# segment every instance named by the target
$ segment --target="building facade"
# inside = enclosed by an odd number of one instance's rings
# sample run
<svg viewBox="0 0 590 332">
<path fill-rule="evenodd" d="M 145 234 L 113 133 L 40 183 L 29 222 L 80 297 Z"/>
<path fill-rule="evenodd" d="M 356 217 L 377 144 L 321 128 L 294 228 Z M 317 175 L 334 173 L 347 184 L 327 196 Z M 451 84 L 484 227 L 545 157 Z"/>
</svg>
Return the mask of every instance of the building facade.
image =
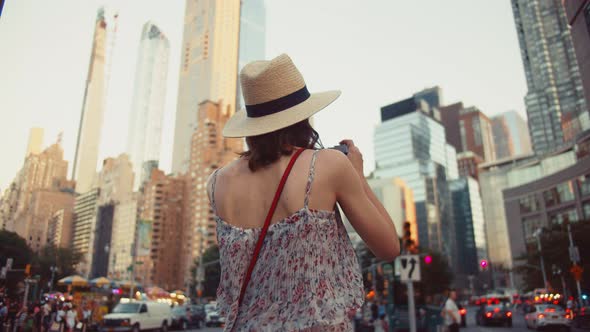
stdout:
<svg viewBox="0 0 590 332">
<path fill-rule="evenodd" d="M 33 219 L 33 215 L 39 212 L 35 210 L 39 206 L 33 206 L 36 192 L 41 191 L 58 193 L 74 186 L 72 182 L 67 180 L 67 174 L 68 162 L 63 159 L 63 149 L 59 141 L 39 153 L 30 153 L 26 158 L 23 166 L 7 190 L 5 191 L 0 209 L 0 215 L 4 229 L 18 233 L 22 238 L 40 238 L 35 245 L 44 245 L 46 241 L 46 227 L 41 227 L 47 223 L 47 219 L 41 220 Z M 38 230 L 34 236 L 28 233 L 34 228 Z M 56 202 L 56 209 L 51 214 L 59 209 Z"/>
<path fill-rule="evenodd" d="M 97 204 L 100 191 L 97 187 L 87 192 L 81 194 L 76 197 L 74 209 L 74 232 L 72 244 L 72 249 L 81 255 L 81 261 L 75 269 L 82 275 L 89 276 L 91 270 L 93 254 L 94 242 L 96 228 L 97 210 Z"/>
<path fill-rule="evenodd" d="M 413 192 L 416 209 L 416 215 L 418 226 L 418 239 L 421 247 L 429 248 L 440 251 L 446 255 L 453 266 L 456 255 L 456 242 L 453 222 L 451 198 L 447 182 L 458 177 L 457 164 L 455 150 L 451 145 L 445 143 L 445 130 L 441 123 L 432 118 L 433 110 L 425 100 L 415 100 L 414 97 L 381 108 L 382 123 L 377 126 L 374 137 L 376 168 L 374 173 L 376 178 L 389 178 L 396 177 L 402 179 Z"/>
<path fill-rule="evenodd" d="M 172 171 L 177 174 L 186 173 L 189 169 L 191 150 L 191 139 L 194 132 L 197 128 L 197 116 L 199 104 L 206 100 L 224 103 L 219 108 L 230 115 L 235 112 L 236 101 L 240 18 L 240 0 L 187 0 L 186 4 L 181 59 L 172 165 Z"/>
<path fill-rule="evenodd" d="M 112 55 L 111 55 L 117 27 L 117 15 L 103 7 L 98 10 L 95 26 L 89 69 L 87 77 L 79 126 L 72 174 L 72 178 L 76 180 L 76 192 L 83 193 L 89 191 L 93 186 L 96 179 L 97 166 L 103 119 L 105 108 Z"/>
<path fill-rule="evenodd" d="M 446 138 L 448 143 L 454 147 L 458 153 L 470 151 L 478 155 L 485 161 L 492 161 L 496 159 L 496 155 L 494 145 L 491 120 L 485 114 L 475 107 L 464 107 L 461 102 L 438 108 L 440 111 L 441 121 L 445 127 Z"/>
<path fill-rule="evenodd" d="M 127 148 L 136 176 L 134 186 L 135 191 L 149 178 L 151 168 L 144 172 L 145 164 L 154 164 L 157 169 L 160 156 L 160 149 L 166 93 L 168 68 L 168 61 L 170 50 L 168 38 L 164 34 L 153 22 L 146 22 L 143 27 L 140 42 L 135 77 L 134 90 L 131 109 L 128 136 Z"/>
<path fill-rule="evenodd" d="M 47 243 L 58 248 L 70 248 L 72 244 L 73 234 L 73 216 L 74 210 L 73 210 L 75 199 L 72 197 L 72 204 L 70 208 L 58 210 L 54 213 L 49 222 L 47 236 Z"/>
<path fill-rule="evenodd" d="M 419 244 L 419 232 L 416 217 L 416 212 L 412 190 L 406 185 L 404 181 L 399 178 L 381 178 L 377 179 L 368 179 L 368 183 L 370 187 L 384 207 L 392 219 L 397 230 L 402 230 L 405 222 L 410 223 L 410 238 L 417 247 Z"/>
<path fill-rule="evenodd" d="M 492 130 L 497 159 L 509 158 L 514 156 L 530 154 L 532 150 L 531 142 L 527 124 L 525 120 L 520 115 L 514 111 L 509 111 L 492 117 Z"/>
<path fill-rule="evenodd" d="M 184 227 L 185 211 L 187 204 L 186 177 L 167 176 L 161 170 L 154 170 L 149 181 L 147 182 L 139 204 L 139 214 L 140 218 L 136 251 L 136 261 L 142 264 L 137 265 L 136 280 L 145 285 L 156 285 L 165 289 L 184 289 L 184 261 L 180 258 L 184 246 L 183 235 L 187 231 Z"/>
<path fill-rule="evenodd" d="M 238 138 L 226 138 L 222 136 L 222 130 L 231 113 L 222 109 L 224 103 L 214 103 L 210 101 L 205 101 L 199 105 L 197 129 L 192 136 L 190 166 L 188 176 L 188 196 L 189 204 L 187 210 L 187 215 L 185 229 L 190 230 L 184 233 L 187 253 L 185 267 L 189 268 L 196 258 L 203 254 L 206 248 L 217 243 L 216 224 L 207 193 L 207 180 L 214 170 L 225 165 L 239 157 L 236 153 L 243 151 L 243 140 Z M 191 278 L 187 275 L 187 281 Z"/>
<path fill-rule="evenodd" d="M 135 239 L 138 215 L 137 216 L 139 193 L 133 193 L 131 197 L 118 203 L 115 207 L 113 225 L 109 256 L 108 278 L 131 280 L 129 273 L 129 268 L 132 263 L 132 256 L 135 243 Z"/>
<path fill-rule="evenodd" d="M 571 28 L 571 33 L 576 56 L 581 74 L 581 79 L 584 91 L 586 103 L 586 107 L 590 107 L 590 1 L 586 0 L 580 0 L 578 1 L 563 1 L 566 11 L 568 22 Z"/>
<path fill-rule="evenodd" d="M 457 244 L 458 248 L 458 253 L 457 260 L 460 272 L 465 275 L 477 275 L 480 270 L 479 262 L 488 259 L 483 209 L 478 182 L 474 179 L 470 177 L 462 177 L 458 179 L 451 181 L 449 185 L 452 196 L 455 224 L 456 238 L 460 239 Z"/>
<path fill-rule="evenodd" d="M 241 0 L 240 19 L 239 42 L 239 64 L 238 72 L 248 63 L 252 61 L 265 59 L 266 39 L 266 9 L 263 0 Z M 237 83 L 237 93 L 236 110 L 241 110 L 244 106 L 240 83 Z"/>
<path fill-rule="evenodd" d="M 584 96 L 580 72 L 575 54 L 565 11 L 562 1 L 556 0 L 512 0 L 512 7 L 518 36 L 528 89 L 525 99 L 529 127 L 534 151 L 538 154 L 543 154 L 559 148 L 564 144 L 573 140 L 578 133 L 590 128 L 590 116 Z"/>
<path fill-rule="evenodd" d="M 41 153 L 42 149 L 44 132 L 44 129 L 35 127 L 30 129 L 29 137 L 25 159 L 31 154 L 37 154 Z"/>
</svg>

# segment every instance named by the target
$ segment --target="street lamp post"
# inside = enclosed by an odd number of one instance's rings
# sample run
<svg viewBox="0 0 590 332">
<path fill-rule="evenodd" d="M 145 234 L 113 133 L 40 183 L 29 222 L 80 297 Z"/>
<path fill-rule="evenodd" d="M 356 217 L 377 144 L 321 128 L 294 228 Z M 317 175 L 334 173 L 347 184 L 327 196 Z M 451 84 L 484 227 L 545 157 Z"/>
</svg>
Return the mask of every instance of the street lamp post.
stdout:
<svg viewBox="0 0 590 332">
<path fill-rule="evenodd" d="M 567 292 L 566 285 L 561 268 L 560 268 L 554 264 L 553 263 L 552 268 L 553 275 L 558 276 L 560 277 L 562 285 L 563 295 L 564 298 L 567 298 Z"/>
<path fill-rule="evenodd" d="M 50 268 L 51 274 L 51 279 L 49 287 L 49 292 L 51 293 L 53 288 L 54 280 L 55 273 L 58 271 L 57 267 L 52 265 Z"/>
<path fill-rule="evenodd" d="M 534 233 L 533 235 L 534 235 L 537 241 L 537 246 L 540 257 L 540 263 L 543 279 L 544 285 L 543 283 L 543 288 L 547 287 L 548 281 L 547 283 L 547 278 L 544 263 L 544 259 L 543 259 L 541 243 L 540 238 L 542 232 L 542 228 L 538 228 Z"/>
</svg>

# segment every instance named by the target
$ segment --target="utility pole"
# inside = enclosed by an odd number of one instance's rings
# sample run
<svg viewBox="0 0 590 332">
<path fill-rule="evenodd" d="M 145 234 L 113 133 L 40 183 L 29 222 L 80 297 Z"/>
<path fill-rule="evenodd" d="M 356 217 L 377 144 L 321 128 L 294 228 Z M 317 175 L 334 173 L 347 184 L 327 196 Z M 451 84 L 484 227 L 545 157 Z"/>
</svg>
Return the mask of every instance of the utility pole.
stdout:
<svg viewBox="0 0 590 332">
<path fill-rule="evenodd" d="M 536 238 L 537 242 L 537 246 L 540 257 L 540 263 L 543 279 L 543 288 L 546 288 L 548 284 L 547 279 L 542 252 L 542 250 L 540 238 L 542 232 L 542 228 L 538 228 L 533 234 Z"/>
<path fill-rule="evenodd" d="M 567 227 L 569 242 L 569 247 L 570 259 L 575 267 L 579 267 L 578 266 L 580 262 L 580 257 L 578 247 L 574 245 L 573 238 L 571 231 L 571 227 L 569 223 L 568 222 Z M 580 307 L 583 307 L 583 304 L 581 287 L 579 278 L 576 278 L 576 283 L 578 294 L 578 300 Z"/>
</svg>

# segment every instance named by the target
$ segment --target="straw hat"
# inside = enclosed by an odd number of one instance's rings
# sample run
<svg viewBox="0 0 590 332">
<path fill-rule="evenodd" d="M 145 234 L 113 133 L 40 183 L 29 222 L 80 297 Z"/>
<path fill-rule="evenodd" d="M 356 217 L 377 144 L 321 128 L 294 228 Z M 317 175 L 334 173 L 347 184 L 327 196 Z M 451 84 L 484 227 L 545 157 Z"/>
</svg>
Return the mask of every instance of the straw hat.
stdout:
<svg viewBox="0 0 590 332">
<path fill-rule="evenodd" d="M 255 61 L 248 64 L 241 71 L 240 78 L 243 95 L 246 106 L 244 110 L 237 111 L 228 121 L 223 130 L 223 136 L 228 137 L 243 137 L 260 135 L 281 129 L 307 119 L 333 102 L 340 95 L 340 91 L 331 91 L 309 94 L 304 79 L 288 55 L 283 54 L 269 61 Z"/>
</svg>

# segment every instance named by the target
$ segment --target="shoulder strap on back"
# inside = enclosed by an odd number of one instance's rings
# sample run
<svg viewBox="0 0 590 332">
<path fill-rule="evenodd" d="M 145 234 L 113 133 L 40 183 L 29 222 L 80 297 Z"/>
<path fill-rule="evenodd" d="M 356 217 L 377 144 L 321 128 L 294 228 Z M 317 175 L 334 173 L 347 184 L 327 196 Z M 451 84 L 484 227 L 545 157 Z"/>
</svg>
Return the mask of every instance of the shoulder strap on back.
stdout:
<svg viewBox="0 0 590 332">
<path fill-rule="evenodd" d="M 233 325 L 239 314 L 239 308 L 242 302 L 248 284 L 255 265 L 259 256 L 264 239 L 270 225 L 271 220 L 277 205 L 287 179 L 296 160 L 304 150 L 301 148 L 294 152 L 287 167 L 284 172 L 274 197 L 270 208 L 267 214 L 264 225 L 259 236 L 255 249 L 252 256 L 242 284 L 235 316 L 234 320 L 228 324 L 229 331 L 233 331 L 234 326 Z"/>
<path fill-rule="evenodd" d="M 310 165 L 310 169 L 307 181 L 306 190 L 304 200 L 304 208 L 307 209 L 309 204 L 309 198 L 311 190 L 312 183 L 314 179 L 315 173 L 315 163 L 319 150 L 317 150 L 313 153 Z"/>
</svg>

